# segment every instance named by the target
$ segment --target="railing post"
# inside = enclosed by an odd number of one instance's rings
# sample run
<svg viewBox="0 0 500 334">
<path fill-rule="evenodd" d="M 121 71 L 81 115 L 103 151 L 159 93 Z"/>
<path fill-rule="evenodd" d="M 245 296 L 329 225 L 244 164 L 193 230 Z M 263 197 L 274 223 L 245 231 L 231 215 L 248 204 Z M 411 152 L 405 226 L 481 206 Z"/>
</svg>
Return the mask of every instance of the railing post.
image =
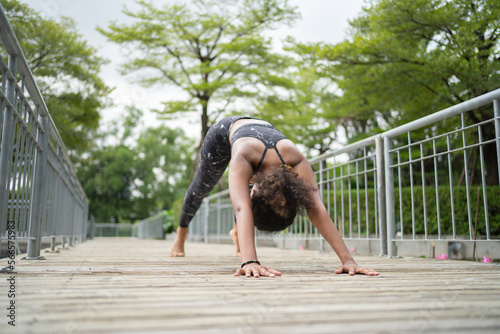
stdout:
<svg viewBox="0 0 500 334">
<path fill-rule="evenodd" d="M 494 115 L 495 123 L 494 121 L 495 127 L 496 140 L 497 156 L 497 165 L 499 180 L 499 186 L 500 184 L 500 100 L 494 100 Z"/>
<path fill-rule="evenodd" d="M 221 204 L 220 197 L 218 197 L 217 200 L 217 239 L 217 243 L 220 244 L 221 242 Z"/>
<path fill-rule="evenodd" d="M 390 166 L 392 165 L 393 159 L 392 153 L 389 151 L 392 149 L 392 145 L 391 138 L 384 137 L 384 155 L 385 175 L 386 201 L 387 243 L 387 252 L 388 257 L 392 257 L 396 256 L 396 245 L 394 240 L 395 236 L 395 217 L 394 194 L 394 177 L 393 170 Z"/>
<path fill-rule="evenodd" d="M 43 214 L 44 203 L 43 203 L 45 188 L 44 171 L 47 164 L 47 153 L 50 134 L 50 130 L 49 115 L 39 117 L 40 123 L 45 132 L 38 131 L 37 140 L 41 148 L 42 149 L 35 152 L 34 164 L 34 179 L 32 184 L 30 212 L 29 219 L 27 255 L 25 259 L 30 260 L 34 260 L 45 259 L 40 254 Z"/>
<path fill-rule="evenodd" d="M 14 126 L 14 112 L 13 107 L 4 107 L 3 122 L 0 157 L 0 234 L 1 236 L 6 229 L 9 194 L 9 182 L 8 178 L 12 163 L 12 152 L 14 144 L 13 140 L 14 140 L 13 132 Z M 17 66 L 17 57 L 11 55 L 9 58 L 9 70 L 12 74 L 13 77 L 8 79 L 6 90 L 6 96 L 9 102 L 14 105 L 16 83 L 15 81 Z"/>
<path fill-rule="evenodd" d="M 72 214 L 71 221 L 68 222 L 70 229 L 71 232 L 68 238 L 68 246 L 73 248 L 74 244 L 75 225 L 76 223 L 76 211 L 77 211 L 75 207 L 76 207 L 75 198 L 73 198 L 72 205 L 71 204 L 72 210 Z"/>
<path fill-rule="evenodd" d="M 206 199 L 205 198 L 203 206 L 205 207 L 204 218 L 204 243 L 208 243 L 208 230 L 209 226 L 208 222 L 209 216 L 209 201 Z"/>
<path fill-rule="evenodd" d="M 383 141 L 381 137 L 377 136 L 375 140 L 376 149 L 377 189 L 376 189 L 378 197 L 379 225 L 380 251 L 380 255 L 384 256 L 388 255 L 388 239 L 387 230 L 386 207 L 386 192 L 385 181 L 384 148 Z"/>
<path fill-rule="evenodd" d="M 324 203 L 324 174 L 323 176 L 324 170 L 325 160 L 320 160 L 319 163 L 319 183 L 320 195 Z M 324 250 L 324 239 L 322 236 L 320 239 L 320 251 L 323 252 Z M 311 224 L 310 222 L 307 224 Z M 306 242 L 307 244 L 307 239 Z"/>
</svg>

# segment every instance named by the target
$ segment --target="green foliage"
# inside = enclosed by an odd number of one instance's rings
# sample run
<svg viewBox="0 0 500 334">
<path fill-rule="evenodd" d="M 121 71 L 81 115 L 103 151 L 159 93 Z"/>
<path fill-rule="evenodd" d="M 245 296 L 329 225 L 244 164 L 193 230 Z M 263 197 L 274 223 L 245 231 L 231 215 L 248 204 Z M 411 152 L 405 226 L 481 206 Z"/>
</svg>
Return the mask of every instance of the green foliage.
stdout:
<svg viewBox="0 0 500 334">
<path fill-rule="evenodd" d="M 171 209 L 176 198 L 183 197 L 189 184 L 189 175 L 193 161 L 193 142 L 185 136 L 183 131 L 179 129 L 173 129 L 163 126 L 145 129 L 140 135 L 135 146 L 136 158 L 134 167 L 135 175 L 134 189 L 136 194 L 134 201 L 134 210 L 139 220 L 148 217 L 159 210 Z"/>
<path fill-rule="evenodd" d="M 325 153 L 337 139 L 338 121 L 325 121 L 332 118 L 331 111 L 331 104 L 336 98 L 333 90 L 334 84 L 331 80 L 321 77 L 316 70 L 317 62 L 301 60 L 295 62 L 293 70 L 283 73 L 282 83 L 258 97 L 256 104 L 258 117 L 269 120 L 289 138 L 295 142 L 300 143 L 310 152 L 314 150 L 311 154 Z M 287 93 L 282 93 L 285 88 Z"/>
<path fill-rule="evenodd" d="M 196 0 L 188 4 L 166 4 L 161 8 L 157 8 L 149 1 L 136 1 L 140 8 L 134 12 L 128 9 L 122 11 L 134 21 L 125 25 L 114 21 L 105 29 L 97 29 L 110 40 L 125 47 L 128 52 L 128 61 L 122 67 L 123 74 L 136 73 L 135 80 L 145 86 L 172 84 L 185 92 L 177 101 L 165 101 L 164 109 L 157 111 L 166 117 L 175 117 L 184 112 L 196 111 L 201 113 L 202 141 L 212 122 L 234 102 L 239 99 L 255 96 L 259 87 L 272 85 L 280 80 L 279 70 L 284 68 L 284 58 L 270 52 L 271 40 L 263 36 L 264 32 L 277 27 L 282 24 L 291 24 L 298 16 L 296 8 L 290 7 L 287 0 L 255 0 L 232 1 Z"/>
<path fill-rule="evenodd" d="M 339 90 L 331 100 L 330 111 L 323 115 L 342 126 L 350 143 L 457 104 L 499 88 L 500 82 L 500 2 L 493 0 L 376 0 L 368 2 L 360 16 L 349 23 L 351 27 L 348 39 L 335 45 L 329 45 L 324 43 L 306 44 L 291 41 L 289 48 L 304 61 L 316 64 L 317 73 L 338 85 Z M 412 133 L 413 142 L 424 138 L 437 130 L 441 131 L 454 129 L 460 122 L 459 118 L 444 121 L 434 127 Z M 466 113 L 466 125 L 477 124 L 492 117 L 492 106 L 488 105 Z M 493 171 L 498 168 L 495 145 L 489 144 L 484 146 L 486 168 Z M 483 141 L 495 138 L 493 125 L 482 125 Z M 498 185 L 498 173 L 487 173 L 487 185 Z M 467 142 L 477 141 L 477 131 L 468 131 Z"/>
<path fill-rule="evenodd" d="M 324 76 L 331 78 L 337 83 L 342 91 L 334 105 L 338 117 L 342 118 L 348 137 L 354 140 L 361 134 L 369 135 L 379 129 L 399 125 L 498 88 L 500 81 L 500 59 L 499 55 L 500 35 L 498 28 L 500 21 L 500 3 L 495 0 L 376 0 L 366 5 L 362 15 L 350 22 L 351 27 L 349 39 L 335 45 L 329 45 L 322 43 L 305 45 L 297 43 L 297 52 L 305 58 L 320 59 L 326 62 L 320 69 Z M 490 115 L 486 110 L 479 109 L 467 115 L 475 124 Z"/>
<path fill-rule="evenodd" d="M 119 144 L 113 145 L 104 145 L 99 148 L 94 148 L 83 161 L 77 173 L 80 181 L 90 201 L 90 211 L 98 222 L 119 222 L 140 220 L 154 215 L 163 210 L 170 210 L 177 198 L 183 197 L 189 181 L 189 174 L 193 160 L 194 151 L 192 140 L 187 138 L 181 129 L 172 129 L 163 125 L 146 128 L 136 135 L 134 131 L 142 116 L 142 111 L 134 107 L 128 107 L 122 121 L 108 128 L 108 133 L 103 134 L 102 142 L 107 142 L 112 139 L 118 139 Z"/>
<path fill-rule="evenodd" d="M 164 234 L 175 232 L 177 223 L 176 222 L 173 215 L 172 210 L 167 210 L 169 211 L 163 211 L 163 212 L 165 216 L 165 220 L 163 226 Z"/>
<path fill-rule="evenodd" d="M 457 235 L 469 235 L 469 224 L 467 204 L 467 195 L 466 188 L 462 186 L 453 189 L 455 223 Z M 439 201 L 439 205 L 440 209 L 439 214 L 441 229 L 441 234 L 453 235 L 452 220 L 451 196 L 449 187 L 438 187 Z M 500 236 L 500 188 L 492 186 L 486 188 L 487 192 L 490 233 L 493 235 Z M 428 234 L 438 235 L 438 226 L 437 222 L 438 216 L 436 204 L 436 192 L 435 187 L 425 187 L 426 198 L 425 203 L 427 215 Z M 417 234 L 424 234 L 425 230 L 424 221 L 424 212 L 423 189 L 421 186 L 414 187 L 415 223 L 415 230 Z M 407 187 L 402 190 L 403 220 L 403 229 L 405 233 L 411 233 L 412 221 L 411 198 L 411 189 Z M 477 235 L 485 236 L 486 232 L 483 195 L 481 188 L 479 202 Z M 477 187 L 470 187 L 469 192 L 469 198 L 471 210 L 470 217 L 473 231 L 475 227 L 475 220 L 477 200 Z M 396 220 L 399 221 L 399 194 L 396 194 Z"/>
<path fill-rule="evenodd" d="M 74 154 L 73 158 L 89 149 L 99 123 L 100 117 L 99 113 L 107 104 L 106 97 L 110 90 L 103 82 L 99 76 L 101 66 L 105 63 L 103 59 L 97 56 L 97 50 L 89 45 L 75 29 L 75 23 L 72 19 L 64 17 L 57 21 L 45 18 L 39 13 L 17 0 L 1 0 L 1 4 L 11 24 L 31 69 L 36 79 L 49 111 L 68 150 Z"/>
<path fill-rule="evenodd" d="M 98 222 L 107 222 L 118 223 L 125 219 L 130 220 L 135 218 L 133 214 L 131 205 L 132 197 L 133 168 L 134 160 L 134 152 L 129 148 L 122 145 L 114 147 L 109 146 L 98 149 L 92 152 L 90 156 L 84 160 L 82 165 L 77 172 L 79 179 L 86 194 L 90 201 L 89 208 L 90 213 L 95 217 Z"/>
</svg>

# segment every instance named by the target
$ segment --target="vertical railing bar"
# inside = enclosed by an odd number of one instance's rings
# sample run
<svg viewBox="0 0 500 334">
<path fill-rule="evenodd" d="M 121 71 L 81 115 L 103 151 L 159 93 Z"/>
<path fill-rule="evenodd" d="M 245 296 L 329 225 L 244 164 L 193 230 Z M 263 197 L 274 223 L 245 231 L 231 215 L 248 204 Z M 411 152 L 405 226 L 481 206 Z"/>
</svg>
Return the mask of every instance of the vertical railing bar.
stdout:
<svg viewBox="0 0 500 334">
<path fill-rule="evenodd" d="M 436 141 L 437 140 L 433 139 L 433 143 L 434 165 L 435 186 L 436 206 L 437 222 L 438 234 L 438 239 L 441 239 L 441 232 L 440 211 L 440 205 L 439 200 L 440 202 L 439 190 L 438 169 L 437 163 L 438 165 L 438 163 L 436 155 L 437 154 Z"/>
<path fill-rule="evenodd" d="M 379 185 L 377 181 L 378 175 L 380 171 L 377 165 L 378 163 L 378 159 L 377 158 L 375 162 L 374 160 L 374 165 L 377 166 L 376 170 L 373 174 L 373 182 L 374 186 L 373 191 L 374 195 L 373 199 L 374 211 L 374 220 L 375 236 L 380 238 L 381 236 L 379 232 L 379 226 L 378 228 L 379 222 L 379 202 L 378 193 Z"/>
<path fill-rule="evenodd" d="M 423 206 L 424 224 L 424 236 L 426 241 L 428 238 L 428 230 L 427 215 L 426 198 L 425 181 L 425 177 L 424 156 L 424 152 L 423 145 L 424 144 L 420 143 L 420 157 L 421 171 L 422 193 Z"/>
<path fill-rule="evenodd" d="M 5 104 L 3 99 L 0 99 L 0 140 L 2 139 L 3 129 L 4 114 Z M 6 78 L 5 74 L 2 73 L 3 77 L 2 76 L 2 80 L 3 82 Z"/>
<path fill-rule="evenodd" d="M 384 156 L 386 196 L 386 208 L 387 230 L 387 234 L 388 256 L 392 257 L 396 256 L 395 229 L 395 217 L 394 194 L 394 176 L 392 166 L 393 160 L 393 156 L 391 152 L 392 146 L 392 142 L 390 137 L 384 137 Z"/>
<path fill-rule="evenodd" d="M 220 244 L 221 242 L 221 203 L 221 199 L 219 196 L 217 199 L 217 238 L 217 243 Z"/>
<path fill-rule="evenodd" d="M 386 206 L 386 183 L 384 170 L 386 170 L 384 164 L 384 145 L 381 137 L 377 136 L 375 141 L 376 147 L 375 163 L 376 167 L 376 177 L 374 182 L 376 186 L 374 191 L 376 200 L 375 206 L 376 216 L 379 219 L 375 226 L 380 225 L 379 231 L 380 245 L 380 255 L 389 255 L 388 250 L 388 244 L 389 242 L 387 229 Z"/>
<path fill-rule="evenodd" d="M 350 169 L 351 165 L 351 163 L 349 163 L 347 164 L 348 168 L 348 194 L 349 214 L 349 238 L 352 238 L 353 233 L 352 218 L 352 195 L 351 186 L 352 188 L 351 180 L 352 178 Z"/>
<path fill-rule="evenodd" d="M 456 237 L 456 224 L 455 219 L 454 198 L 453 181 L 452 164 L 452 160 L 450 150 L 451 150 L 450 135 L 447 135 L 447 140 L 448 162 L 449 181 L 450 187 L 450 202 L 451 206 L 452 228 L 453 238 L 455 241 Z"/>
<path fill-rule="evenodd" d="M 359 184 L 359 165 L 357 160 L 356 163 L 356 192 L 357 218 L 358 238 L 361 238 L 361 232 L 360 213 L 360 203 Z"/>
<path fill-rule="evenodd" d="M 485 173 L 484 155 L 484 151 L 482 143 L 483 142 L 482 129 L 481 125 L 479 125 L 478 128 L 478 136 L 479 144 L 480 158 L 481 174 L 483 193 L 483 201 L 485 218 L 486 232 L 487 240 L 490 240 L 490 232 L 489 217 L 488 210 L 487 189 L 487 185 Z"/>
<path fill-rule="evenodd" d="M 12 153 L 14 136 L 12 132 L 14 127 L 14 111 L 12 107 L 6 107 L 3 111 L 3 126 L 1 142 L 0 159 L 0 235 L 2 235 L 6 229 L 7 219 L 7 207 L 10 196 L 10 172 L 12 161 Z M 9 102 L 12 104 L 14 100 L 16 83 L 14 78 L 15 78 L 17 66 L 17 57 L 14 55 L 9 55 L 9 60 L 8 69 L 12 74 L 13 79 L 8 79 L 6 87 L 6 96 Z M 8 72 L 3 75 L 7 76 Z"/>
<path fill-rule="evenodd" d="M 47 164 L 47 157 L 46 153 L 48 149 L 48 144 L 50 133 L 49 116 L 47 115 L 40 118 L 40 123 L 45 131 L 43 134 L 39 129 L 38 132 L 37 139 L 41 148 L 42 149 L 36 152 L 34 163 L 34 175 L 33 188 L 31 193 L 29 230 L 28 231 L 29 235 L 26 259 L 30 260 L 35 259 L 44 259 L 40 255 L 41 238 L 42 228 L 42 221 L 43 195 L 46 188 L 44 182 L 44 171 Z"/>
<path fill-rule="evenodd" d="M 368 185 L 367 164 L 367 156 L 366 147 L 363 148 L 363 152 L 364 160 L 363 158 L 364 166 L 364 171 L 365 191 L 365 209 L 366 229 L 366 238 L 370 238 L 369 219 L 369 215 L 368 211 L 369 207 L 368 198 Z"/>
<path fill-rule="evenodd" d="M 326 202 L 327 206 L 327 210 L 330 216 L 331 216 L 331 184 L 330 171 L 327 171 L 327 197 Z"/>
<path fill-rule="evenodd" d="M 497 164 L 497 168 L 499 187 L 500 185 L 500 100 L 496 99 L 493 101 L 494 109 L 494 116 L 495 122 L 494 122 L 496 141 Z"/>
<path fill-rule="evenodd" d="M 0 102 L 0 140 L 2 139 L 3 133 L 4 112 L 5 108 L 5 104 L 3 99 L 1 99 Z M 3 63 L 2 65 L 2 79 L 1 90 L 6 96 L 7 78 L 7 73 L 8 69 L 4 67 L 3 68 Z M 0 224 L 0 234 L 2 230 L 1 227 L 1 222 Z M 0 209 L 2 209 L 2 207 L 0 202 Z"/>
<path fill-rule="evenodd" d="M 467 209 L 468 214 L 469 232 L 469 240 L 473 240 L 472 218 L 471 211 L 471 204 L 469 188 L 469 176 L 468 159 L 467 155 L 465 129 L 464 131 L 465 125 L 465 118 L 463 112 L 461 115 L 462 135 L 462 139 L 464 151 L 464 171 L 466 186 Z"/>
<path fill-rule="evenodd" d="M 30 165 L 29 161 L 31 161 L 31 150 L 33 146 L 31 141 L 28 136 L 24 136 L 23 139 L 24 141 L 22 145 L 24 151 L 22 163 L 22 174 L 20 188 L 21 192 L 21 196 L 20 200 L 23 205 L 23 209 L 19 215 L 19 224 L 27 225 L 28 210 L 24 207 L 28 200 L 27 195 L 27 183 L 28 177 L 30 170 Z M 29 114 L 26 116 L 30 119 L 29 123 L 27 120 L 28 131 L 27 129 L 26 131 L 30 132 L 32 127 L 32 123 Z M 27 114 L 25 105 L 25 116 Z"/>
<path fill-rule="evenodd" d="M 407 133 L 408 137 L 408 147 L 409 157 L 410 165 L 409 163 L 410 173 L 410 193 L 411 197 L 412 225 L 412 237 L 414 241 L 416 239 L 415 222 L 415 214 L 414 193 L 414 186 L 413 173 L 413 169 L 411 145 L 411 139 L 410 132 Z"/>
<path fill-rule="evenodd" d="M 208 200 L 205 199 L 203 205 L 205 211 L 204 212 L 204 243 L 208 243 L 208 227 L 209 209 L 209 204 Z"/>
<path fill-rule="evenodd" d="M 28 190 L 31 185 L 29 181 L 33 178 L 30 177 L 31 173 L 31 169 L 34 153 L 35 146 L 32 140 L 26 137 L 26 151 L 24 163 L 25 167 L 25 172 L 23 176 L 22 185 L 22 194 L 21 201 L 26 204 L 27 204 L 29 200 L 29 192 Z M 28 206 L 23 211 L 23 217 L 20 217 L 20 225 L 22 222 L 23 226 L 28 226 Z M 37 128 L 31 118 L 34 117 L 28 112 L 28 116 L 30 120 L 28 124 L 28 128 L 31 133 Z"/>
<path fill-rule="evenodd" d="M 405 239 L 404 238 L 404 230 L 403 213 L 404 215 L 403 208 L 403 200 L 402 185 L 401 168 L 400 164 L 401 164 L 400 150 L 397 150 L 398 171 L 398 182 L 399 202 L 400 220 L 399 222 L 401 234 L 401 240 Z"/>
<path fill-rule="evenodd" d="M 344 206 L 345 208 L 344 191 L 343 172 L 343 165 L 342 164 L 340 168 L 341 176 L 340 174 L 341 193 L 341 222 L 342 226 L 341 227 L 342 233 L 342 237 L 345 237 L 345 222 L 344 224 L 345 211 Z"/>
<path fill-rule="evenodd" d="M 30 131 L 26 130 L 22 127 L 18 127 L 18 132 L 20 135 L 20 141 L 18 146 L 19 150 L 18 159 L 19 157 L 18 165 L 17 169 L 18 169 L 17 189 L 16 194 L 17 199 L 18 209 L 16 216 L 20 225 L 23 221 L 24 216 L 24 197 L 25 187 L 24 182 L 27 171 L 27 148 L 29 140 L 27 134 L 23 135 L 24 131 Z M 24 104 L 21 100 L 21 110 Z"/>
<path fill-rule="evenodd" d="M 20 177 L 18 177 L 20 170 L 20 161 L 22 152 L 21 149 L 21 141 L 24 128 L 18 124 L 19 120 L 16 116 L 14 131 L 17 126 L 17 134 L 14 135 L 13 160 L 12 166 L 11 177 L 9 181 L 12 185 L 11 204 L 12 202 L 9 221 L 17 221 L 19 227 L 19 220 L 20 196 L 19 198 Z M 18 88 L 16 87 L 15 91 L 15 95 L 13 104 L 14 108 L 14 113 L 21 117 L 19 111 L 18 113 L 18 108 L 22 109 L 22 101 L 20 107 L 19 104 Z"/>
<path fill-rule="evenodd" d="M 50 219 L 52 225 L 51 226 L 51 233 L 54 238 L 55 238 L 56 232 L 56 214 L 55 207 L 57 198 L 58 188 L 57 173 L 51 168 L 52 171 L 50 183 L 51 185 L 51 194 L 52 200 L 51 209 L 52 213 L 49 219 Z M 50 150 L 51 156 L 54 153 Z M 56 249 L 50 249 L 53 251 Z M 49 145 L 51 145 L 50 142 Z"/>
<path fill-rule="evenodd" d="M 333 189 L 334 195 L 333 193 L 334 207 L 334 215 L 333 219 L 334 225 L 336 225 L 339 229 L 337 215 L 337 189 L 336 166 L 336 158 L 334 155 L 333 160 Z"/>
<path fill-rule="evenodd" d="M 324 170 L 326 166 L 326 161 L 323 159 L 319 161 L 319 178 L 321 186 L 320 187 L 320 191 L 321 199 L 323 200 L 323 204 L 325 202 L 324 187 L 324 181 L 325 183 L 324 176 Z M 313 227 L 312 224 L 308 218 L 308 225 L 310 230 L 309 234 L 312 238 L 313 232 Z M 317 231 L 318 230 L 314 229 L 316 232 L 314 233 L 315 237 L 317 235 Z M 327 198 L 328 200 L 328 196 L 326 196 Z"/>
<path fill-rule="evenodd" d="M 380 233 L 379 229 L 380 219 L 379 214 L 380 216 L 379 207 L 379 195 L 378 197 L 379 190 L 378 175 L 381 174 L 380 169 L 378 166 L 378 160 L 379 162 L 378 155 L 376 159 L 374 156 L 374 160 L 373 162 L 376 167 L 376 171 L 373 174 L 373 182 L 374 186 L 373 191 L 374 195 L 373 199 L 374 211 L 374 219 L 375 237 L 377 238 L 381 238 L 382 236 Z M 381 252 L 383 248 L 382 246 L 381 250 Z M 385 254 L 381 253 L 383 254 L 381 255 L 387 255 Z M 381 246 L 383 245 L 381 242 Z M 383 156 L 383 151 L 382 154 Z M 385 248 L 386 250 L 386 245 Z"/>
</svg>

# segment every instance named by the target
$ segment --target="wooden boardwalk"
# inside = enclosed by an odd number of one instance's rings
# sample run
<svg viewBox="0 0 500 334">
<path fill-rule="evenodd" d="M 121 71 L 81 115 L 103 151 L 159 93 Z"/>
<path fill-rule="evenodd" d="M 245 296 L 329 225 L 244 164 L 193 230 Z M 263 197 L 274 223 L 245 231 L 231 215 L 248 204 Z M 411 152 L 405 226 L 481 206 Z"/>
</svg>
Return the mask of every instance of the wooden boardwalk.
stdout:
<svg viewBox="0 0 500 334">
<path fill-rule="evenodd" d="M 368 256 L 355 256 L 358 263 L 375 268 L 382 273 L 377 277 L 334 275 L 333 270 L 339 263 L 338 258 L 332 253 L 303 250 L 286 250 L 258 247 L 261 263 L 281 270 L 284 276 L 273 278 L 256 278 L 233 277 L 232 273 L 240 263 L 231 245 L 187 243 L 187 258 L 171 258 L 167 256 L 172 242 L 119 238 L 108 238 L 91 240 L 61 252 L 46 254 L 45 261 L 27 261 L 16 258 L 16 328 L 7 325 L 8 289 L 7 274 L 0 273 L 0 333 L 283 333 L 500 333 L 500 267 L 490 264 L 413 258 L 391 259 Z M 0 266 L 5 267 L 8 259 L 1 259 Z"/>
</svg>

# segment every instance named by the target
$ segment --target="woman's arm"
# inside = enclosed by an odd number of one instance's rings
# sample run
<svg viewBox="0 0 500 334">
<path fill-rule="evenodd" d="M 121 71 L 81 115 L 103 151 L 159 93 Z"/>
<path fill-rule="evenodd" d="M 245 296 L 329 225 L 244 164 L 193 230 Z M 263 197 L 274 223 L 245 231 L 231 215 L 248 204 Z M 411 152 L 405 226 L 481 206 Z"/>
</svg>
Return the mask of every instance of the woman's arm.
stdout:
<svg viewBox="0 0 500 334">
<path fill-rule="evenodd" d="M 236 218 L 238 239 L 242 262 L 243 263 L 254 260 L 258 260 L 255 247 L 254 234 L 254 225 L 251 200 L 249 190 L 249 182 L 252 176 L 253 171 L 251 166 L 245 158 L 236 154 L 232 159 L 229 171 L 229 187 L 231 200 Z M 272 277 L 282 275 L 279 271 L 259 265 L 255 263 L 244 265 L 244 268 L 239 268 L 234 276 L 244 275 L 248 277 L 253 276 L 255 277 L 264 276 Z"/>
<path fill-rule="evenodd" d="M 357 265 L 344 242 L 340 234 L 334 224 L 321 198 L 319 191 L 315 191 L 313 194 L 314 198 L 314 204 L 313 208 L 308 209 L 307 213 L 312 223 L 328 243 L 329 243 L 336 253 L 343 264 L 338 267 L 335 273 L 339 274 L 343 272 L 347 272 L 351 275 L 358 273 L 369 275 L 376 275 L 380 274 L 373 269 L 363 268 Z M 310 182 L 314 187 L 318 187 L 311 167 L 305 156 L 293 169 L 303 178 Z"/>
</svg>

